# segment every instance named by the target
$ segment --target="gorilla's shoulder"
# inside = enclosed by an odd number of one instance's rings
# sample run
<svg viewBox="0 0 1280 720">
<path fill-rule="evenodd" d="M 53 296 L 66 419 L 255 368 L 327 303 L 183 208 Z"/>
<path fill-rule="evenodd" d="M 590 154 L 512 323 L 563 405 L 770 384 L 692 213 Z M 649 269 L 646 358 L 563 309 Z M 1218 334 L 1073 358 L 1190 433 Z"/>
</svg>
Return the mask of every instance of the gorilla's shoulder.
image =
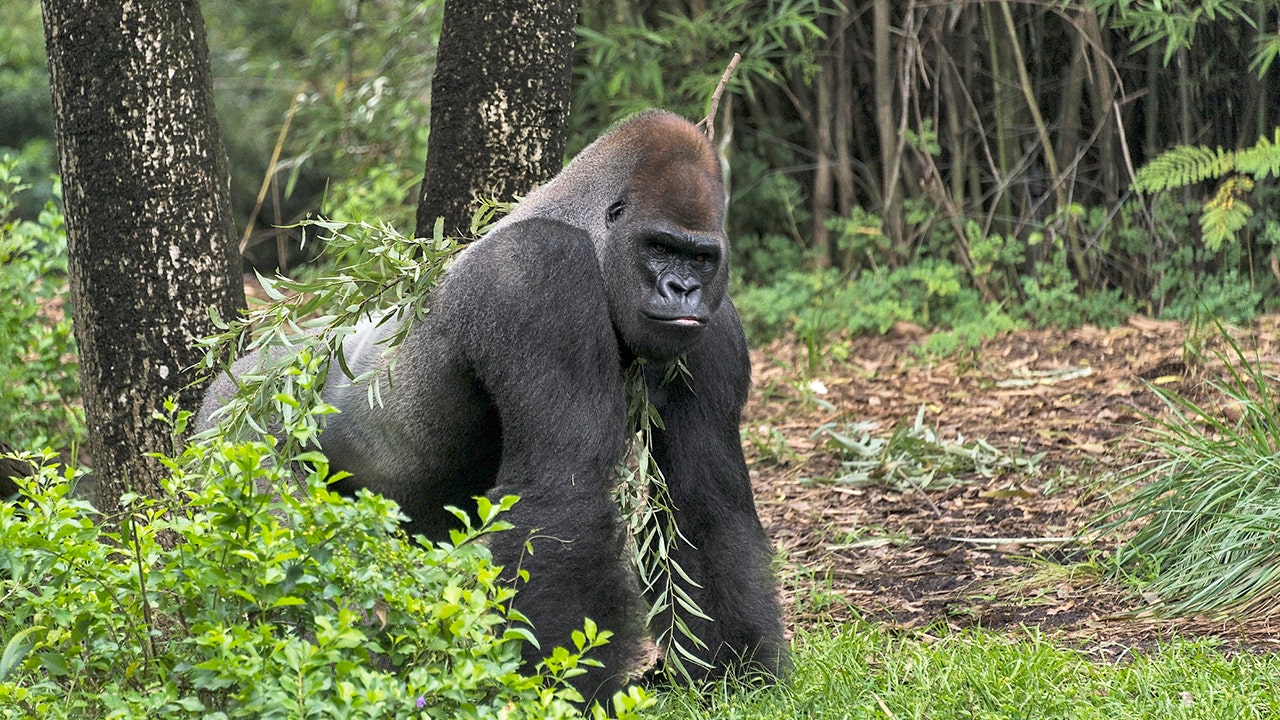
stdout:
<svg viewBox="0 0 1280 720">
<path fill-rule="evenodd" d="M 591 248 L 591 237 L 587 231 L 557 219 L 540 217 L 531 217 L 500 225 L 477 244 L 492 243 L 498 244 L 513 243 L 531 246 L 538 249 L 552 249 L 558 246 L 580 244 L 584 247 Z"/>
<path fill-rule="evenodd" d="M 462 270 L 469 265 L 471 270 L 507 272 L 566 265 L 593 269 L 597 267 L 592 240 L 587 231 L 556 219 L 535 217 L 502 224 L 466 249 L 455 270 Z"/>
<path fill-rule="evenodd" d="M 466 248 L 446 276 L 447 294 L 461 294 L 474 301 L 482 293 L 493 302 L 545 305 L 555 286 L 602 283 L 599 264 L 590 235 L 582 229 L 554 219 L 531 218 L 503 224 Z"/>
</svg>

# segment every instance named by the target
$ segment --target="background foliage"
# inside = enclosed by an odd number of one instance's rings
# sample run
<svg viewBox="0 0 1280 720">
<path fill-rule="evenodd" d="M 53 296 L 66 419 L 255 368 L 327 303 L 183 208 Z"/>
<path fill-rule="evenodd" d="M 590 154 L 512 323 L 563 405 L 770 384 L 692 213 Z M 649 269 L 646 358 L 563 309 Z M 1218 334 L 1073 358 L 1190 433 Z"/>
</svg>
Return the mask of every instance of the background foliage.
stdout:
<svg viewBox="0 0 1280 720">
<path fill-rule="evenodd" d="M 0 157 L 0 440 L 20 448 L 71 448 L 83 437 L 84 423 L 79 400 L 76 353 L 70 313 L 63 311 L 62 302 L 66 295 L 66 238 L 61 215 L 51 198 L 32 221 L 19 219 L 18 206 L 32 189 L 17 173 L 21 161 L 6 155 Z M 56 184 L 50 191 L 57 196 Z"/>
<path fill-rule="evenodd" d="M 698 119 L 731 53 L 743 53 L 718 130 L 732 180 L 730 223 L 738 294 L 756 341 L 793 331 L 828 344 L 904 321 L 941 329 L 974 326 L 999 316 L 997 327 L 1112 323 L 1131 311 L 1183 319 L 1199 307 L 1237 319 L 1280 307 L 1280 233 L 1272 140 L 1280 119 L 1275 67 L 1280 0 L 1237 0 L 1153 5 L 1129 0 L 945 3 L 807 0 L 663 0 L 642 4 L 608 1 L 583 4 L 572 120 L 575 150 L 619 117 L 655 104 Z M 260 268 L 292 267 L 314 252 L 299 251 L 297 230 L 279 228 L 313 212 L 408 226 L 424 155 L 429 84 L 441 16 L 441 3 L 403 0 L 274 0 L 253 4 L 205 0 L 219 106 L 233 168 L 235 201 L 250 261 Z M 51 129 L 37 11 L 25 2 L 0 0 L 11 21 L 0 34 L 0 144 L 19 158 L 18 171 L 35 185 L 18 212 L 32 219 L 51 195 Z M 1160 170 L 1196 151 L 1209 158 L 1271 159 L 1262 165 L 1199 163 L 1197 174 Z M 1154 183 L 1133 182 L 1135 172 L 1151 161 Z M 834 300 L 812 308 L 815 287 Z"/>
</svg>

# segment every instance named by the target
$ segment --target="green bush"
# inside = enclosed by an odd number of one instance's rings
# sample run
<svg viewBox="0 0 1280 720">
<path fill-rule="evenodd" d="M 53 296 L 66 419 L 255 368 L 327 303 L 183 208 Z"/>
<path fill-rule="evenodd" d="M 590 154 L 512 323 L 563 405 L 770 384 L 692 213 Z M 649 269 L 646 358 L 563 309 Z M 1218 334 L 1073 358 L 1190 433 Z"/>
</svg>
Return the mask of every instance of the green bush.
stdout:
<svg viewBox="0 0 1280 720">
<path fill-rule="evenodd" d="M 824 339 L 839 335 L 884 334 L 898 322 L 911 322 L 927 327 L 956 327 L 986 320 L 993 311 L 965 281 L 963 270 L 947 262 L 926 260 L 901 268 L 879 268 L 862 271 L 851 278 L 834 269 L 811 272 L 792 272 L 770 286 L 742 286 L 735 290 L 734 297 L 750 339 L 758 343 L 793 332 L 802 339 Z"/>
<path fill-rule="evenodd" d="M 548 660 L 529 676 L 520 669 L 520 646 L 530 638 L 480 537 L 504 528 L 495 518 L 516 499 L 480 503 L 479 526 L 455 533 L 450 544 L 418 545 L 398 531 L 399 510 L 391 501 L 365 493 L 352 502 L 327 490 L 327 466 L 322 456 L 307 452 L 280 463 L 270 442 L 213 442 L 189 446 L 180 457 L 164 461 L 173 469 L 166 500 L 127 496 L 124 514 L 107 527 L 86 503 L 67 493 L 72 473 L 45 468 L 37 478 L 22 482 L 24 500 L 0 507 L 0 717 L 294 718 L 299 717 L 387 718 L 576 717 L 577 693 L 563 681 L 579 672 L 583 652 L 606 641 L 609 633 L 585 626 L 573 651 L 547 648 Z M 288 486 L 302 461 L 308 462 L 304 496 L 276 495 L 266 488 Z M 640 690 L 619 698 L 624 710 L 648 701 Z M 176 415 L 180 431 L 186 414 Z"/>
<path fill-rule="evenodd" d="M 792 334 L 812 349 L 829 347 L 833 338 L 887 332 L 896 322 L 910 322 L 945 334 L 934 334 L 925 353 L 935 355 L 978 345 L 983 339 L 1025 324 L 1037 327 L 1115 326 L 1137 312 L 1184 321 L 1205 313 L 1236 324 L 1280 306 L 1280 288 L 1269 264 L 1280 243 L 1280 221 L 1268 205 L 1249 217 L 1250 242 L 1227 243 L 1214 250 L 1199 242 L 1186 242 L 1198 206 L 1163 195 L 1147 205 L 1131 199 L 1115 209 L 1071 207 L 1065 215 L 1082 224 L 1091 240 L 1082 263 L 1090 268 L 1090 282 L 1080 281 L 1081 268 L 1056 227 L 1066 221 L 1054 216 L 1025 240 L 984 233 L 977 222 L 969 219 L 963 227 L 966 256 L 955 251 L 960 246 L 951 225 L 929 221 L 930 207 L 915 201 L 910 216 L 924 234 L 912 256 L 895 265 L 877 217 L 859 208 L 827 222 L 844 265 L 841 269 L 812 269 L 800 246 L 784 235 L 748 235 L 735 241 L 735 298 L 751 340 L 757 343 Z M 1257 191 L 1262 198 L 1275 199 L 1280 193 L 1268 186 Z M 777 227 L 787 227 L 787 220 L 773 220 Z"/>
<path fill-rule="evenodd" d="M 817 273 L 793 272 L 777 282 L 767 285 L 743 285 L 733 291 L 733 300 L 741 318 L 747 335 L 752 344 L 760 344 L 783 336 L 795 327 L 799 314 L 813 304 L 815 295 L 827 280 L 839 277 L 835 272 Z"/>
<path fill-rule="evenodd" d="M 918 347 L 918 352 L 923 355 L 935 357 L 950 357 L 962 353 L 970 357 L 981 348 L 984 341 L 1022 328 L 1023 324 L 1006 313 L 997 305 L 989 305 L 985 314 L 974 316 L 955 323 L 949 330 L 934 332 L 928 335 Z"/>
<path fill-rule="evenodd" d="M 1121 204 L 1114 215 L 1099 207 L 1088 212 L 1088 233 L 1097 239 L 1097 248 L 1107 281 L 1115 289 L 1083 294 L 1079 303 L 1126 312 L 1141 311 L 1154 316 L 1184 320 L 1206 311 L 1230 322 L 1241 322 L 1277 307 L 1280 287 L 1269 267 L 1271 257 L 1280 242 L 1280 220 L 1274 208 L 1280 192 L 1271 184 L 1258 187 L 1254 194 L 1261 201 L 1241 234 L 1243 242 L 1227 241 L 1211 248 L 1208 242 L 1200 242 L 1194 221 L 1201 206 L 1164 192 L 1146 202 L 1132 199 Z M 1092 322 L 1106 323 L 1085 308 Z"/>
<path fill-rule="evenodd" d="M 731 268 L 735 282 L 756 287 L 764 287 L 783 282 L 791 274 L 801 272 L 810 264 L 800 245 L 786 235 L 770 234 L 759 235 L 749 233 L 733 238 L 733 264 Z"/>
<path fill-rule="evenodd" d="M 7 156 L 0 160 L 0 439 L 16 447 L 69 449 L 83 437 L 84 428 L 77 371 L 77 360 L 69 307 L 64 311 L 58 301 L 65 295 L 67 266 L 66 236 L 61 213 L 49 202 L 36 221 L 14 220 L 18 197 L 28 187 L 15 172 L 15 161 Z"/>
<path fill-rule="evenodd" d="M 1186 321 L 1205 315 L 1213 317 L 1227 323 L 1238 324 L 1248 323 L 1263 308 L 1264 290 L 1240 275 L 1236 268 L 1230 268 L 1217 274 L 1201 278 L 1197 284 L 1174 295 L 1162 313 L 1163 317 Z"/>
</svg>

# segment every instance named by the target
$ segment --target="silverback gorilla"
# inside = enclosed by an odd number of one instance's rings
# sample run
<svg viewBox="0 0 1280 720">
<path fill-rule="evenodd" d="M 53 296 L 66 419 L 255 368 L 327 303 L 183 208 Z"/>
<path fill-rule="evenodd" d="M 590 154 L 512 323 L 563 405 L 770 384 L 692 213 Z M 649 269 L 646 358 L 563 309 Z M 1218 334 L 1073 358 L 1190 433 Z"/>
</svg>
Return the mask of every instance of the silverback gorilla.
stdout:
<svg viewBox="0 0 1280 720">
<path fill-rule="evenodd" d="M 750 382 L 747 348 L 739 319 L 726 294 L 729 249 L 723 226 L 726 200 L 717 155 L 696 126 L 668 112 L 648 111 L 621 123 L 581 152 L 556 178 L 533 192 L 488 234 L 465 249 L 434 293 L 430 311 L 407 335 L 383 394 L 384 407 L 370 407 L 366 388 L 332 376 L 323 396 L 342 412 L 330 417 L 319 442 L 334 468 L 352 473 L 336 485 L 345 493 L 364 487 L 396 500 L 410 519 L 406 530 L 439 541 L 457 521 L 444 506 L 474 507 L 473 496 L 517 494 L 522 499 L 505 517 L 516 529 L 494 535 L 489 545 L 497 562 L 530 573 L 515 604 L 530 620 L 544 649 L 566 644 L 588 616 L 615 636 L 593 655 L 605 664 L 574 681 L 585 698 L 607 700 L 639 656 L 643 613 L 626 560 L 619 514 L 612 496 L 628 429 L 622 372 L 636 357 L 648 360 L 650 396 L 664 423 L 653 439 L 653 452 L 666 480 L 683 542 L 671 554 L 696 584 L 678 582 L 711 619 L 683 618 L 707 647 L 696 651 L 711 669 L 688 666 L 697 678 L 741 673 L 776 677 L 786 659 L 768 543 L 756 513 L 740 442 L 739 420 Z M 382 363 L 382 343 L 391 330 L 369 322 L 343 341 L 348 368 L 357 375 Z M 196 427 L 206 428 L 233 385 L 223 376 L 210 391 Z M 662 367 L 683 355 L 689 374 L 662 385 Z M 539 659 L 539 650 L 526 646 L 526 661 Z M 670 618 L 657 617 L 654 628 L 668 627 Z M 531 536 L 534 553 L 523 553 Z"/>
</svg>

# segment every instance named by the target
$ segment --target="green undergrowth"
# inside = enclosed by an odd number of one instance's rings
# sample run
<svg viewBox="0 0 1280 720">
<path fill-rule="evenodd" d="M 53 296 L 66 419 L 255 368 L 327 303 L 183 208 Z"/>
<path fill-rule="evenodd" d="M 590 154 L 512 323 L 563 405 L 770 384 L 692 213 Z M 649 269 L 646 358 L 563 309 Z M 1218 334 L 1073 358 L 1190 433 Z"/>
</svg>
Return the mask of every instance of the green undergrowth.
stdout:
<svg viewBox="0 0 1280 720">
<path fill-rule="evenodd" d="M 67 294 L 66 235 L 62 215 L 50 200 L 33 220 L 17 219 L 18 204 L 32 188 L 16 172 L 17 160 L 7 156 L 0 158 L 0 440 L 18 448 L 52 448 L 64 452 L 83 439 L 84 421 L 79 399 L 78 367 L 69 305 L 60 305 Z"/>
<path fill-rule="evenodd" d="M 1137 584 L 1160 612 L 1183 615 L 1202 614 L 1233 617 L 1258 613 L 1273 614 L 1280 599 L 1280 550 L 1275 541 L 1280 532 L 1280 378 L 1274 364 L 1252 355 L 1218 325 L 1227 347 L 1216 354 L 1223 367 L 1220 378 L 1208 382 L 1205 397 L 1193 397 L 1160 387 L 1154 389 L 1164 403 L 1164 413 L 1147 419 L 1150 459 L 1123 470 L 1114 495 L 1121 501 L 1107 514 L 1103 528 L 1126 538 L 1114 557 L 1114 573 Z"/>
<path fill-rule="evenodd" d="M 756 344 L 791 335 L 807 348 L 811 361 L 840 360 L 858 335 L 885 334 L 905 323 L 933 333 L 920 345 L 923 355 L 942 356 L 977 347 L 986 338 L 1021 328 L 1071 328 L 1083 325 L 1114 326 L 1136 313 L 1180 321 L 1207 314 L 1235 324 L 1280 309 L 1280 280 L 1269 267 L 1280 238 L 1280 217 L 1274 210 L 1277 189 L 1258 186 L 1259 212 L 1251 215 L 1237 236 L 1211 243 L 1194 239 L 1201 207 L 1166 194 L 1141 201 L 1134 199 L 1113 208 L 1071 206 L 1017 237 L 983 231 L 976 220 L 965 220 L 962 239 L 949 223 L 936 223 L 936 209 L 920 206 L 912 215 L 919 238 L 908 250 L 889 248 L 876 216 L 859 208 L 829 222 L 840 262 L 829 268 L 777 237 L 734 236 L 734 298 L 751 341 Z M 1071 251 L 1057 232 L 1061 223 L 1075 228 L 1089 240 L 1085 251 Z"/>
<path fill-rule="evenodd" d="M 68 491 L 75 473 L 47 466 L 35 478 L 20 480 L 21 499 L 0 505 L 0 718 L 491 718 L 573 718 L 580 696 L 565 682 L 591 663 L 590 650 L 608 641 L 609 634 L 587 622 L 570 648 L 543 648 L 546 658 L 536 669 L 521 666 L 521 646 L 534 640 L 480 537 L 507 527 L 497 516 L 516 500 L 478 501 L 475 524 L 460 512 L 467 527 L 439 545 L 420 544 L 403 535 L 395 503 L 365 492 L 352 502 L 328 490 L 327 463 L 315 451 L 279 458 L 270 439 L 234 443 L 220 440 L 192 444 L 166 464 L 171 470 L 163 500 L 126 494 L 120 515 L 105 519 Z M 619 718 L 650 702 L 642 692 L 616 698 Z M 293 469 L 308 466 L 301 494 L 272 492 L 295 482 Z M 186 414 L 169 417 L 179 433 Z"/>
<path fill-rule="evenodd" d="M 1225 653 L 1207 641 L 1176 640 L 1149 651 L 1131 651 L 1119 663 L 1103 663 L 1084 651 L 1066 648 L 1030 630 L 1009 635 L 980 630 L 933 634 L 895 632 L 873 624 L 854 622 L 843 626 L 802 630 L 795 640 L 794 674 L 784 686 L 766 688 L 716 687 L 707 699 L 680 690 L 659 696 L 658 707 L 645 715 L 656 720 L 695 718 L 843 720 L 926 718 L 930 720 L 1083 719 L 1110 720 L 1272 718 L 1280 715 L 1280 659 L 1271 654 Z"/>
</svg>

